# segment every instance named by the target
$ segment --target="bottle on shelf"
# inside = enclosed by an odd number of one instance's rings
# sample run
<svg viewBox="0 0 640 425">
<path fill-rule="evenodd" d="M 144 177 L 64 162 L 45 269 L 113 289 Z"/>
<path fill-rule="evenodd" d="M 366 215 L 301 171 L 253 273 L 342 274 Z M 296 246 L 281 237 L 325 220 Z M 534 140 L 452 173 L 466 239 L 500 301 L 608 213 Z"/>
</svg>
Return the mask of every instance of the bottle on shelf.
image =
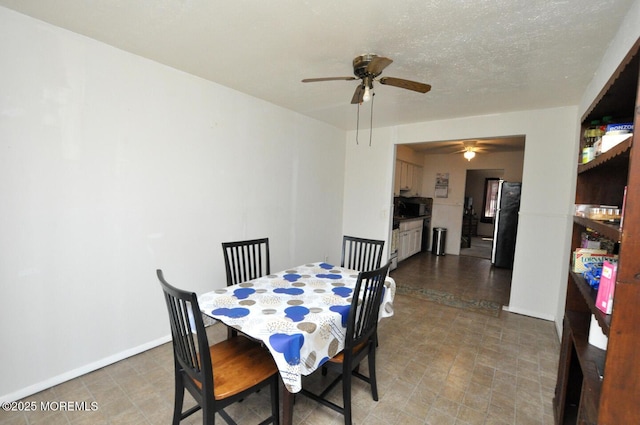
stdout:
<svg viewBox="0 0 640 425">
<path fill-rule="evenodd" d="M 600 120 L 592 120 L 590 126 L 585 130 L 584 135 L 584 146 L 582 152 L 582 162 L 583 164 L 587 163 L 595 158 L 595 145 L 600 129 Z"/>
</svg>

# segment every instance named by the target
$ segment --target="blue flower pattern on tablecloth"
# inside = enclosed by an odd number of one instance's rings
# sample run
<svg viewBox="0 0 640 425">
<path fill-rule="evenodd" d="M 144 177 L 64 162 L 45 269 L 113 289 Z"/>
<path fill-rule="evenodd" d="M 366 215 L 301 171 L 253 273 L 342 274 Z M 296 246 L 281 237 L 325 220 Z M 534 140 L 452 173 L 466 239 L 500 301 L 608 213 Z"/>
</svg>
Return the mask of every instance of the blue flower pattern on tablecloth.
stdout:
<svg viewBox="0 0 640 425">
<path fill-rule="evenodd" d="M 343 298 L 347 298 L 351 295 L 353 291 L 351 288 L 345 287 L 336 287 L 331 289 L 334 294 Z"/>
<path fill-rule="evenodd" d="M 295 334 L 291 335 L 285 334 L 275 334 L 269 337 L 269 342 L 272 348 L 276 351 L 283 354 L 285 359 L 289 365 L 296 365 L 300 363 L 300 350 L 304 343 L 304 335 L 300 334 Z"/>
<path fill-rule="evenodd" d="M 300 288 L 277 288 L 272 292 L 279 294 L 296 295 L 300 295 L 304 293 L 304 290 Z"/>
<path fill-rule="evenodd" d="M 345 327 L 347 323 L 349 311 L 350 309 L 350 305 L 336 305 L 330 307 L 330 310 L 335 312 L 341 314 L 342 322 L 342 326 Z"/>
<path fill-rule="evenodd" d="M 245 308 L 219 308 L 212 311 L 211 314 L 214 315 L 226 316 L 232 318 L 237 318 L 244 317 L 249 315 L 249 309 Z"/>
<path fill-rule="evenodd" d="M 283 279 L 284 279 L 290 282 L 295 282 L 301 278 L 302 276 L 298 274 L 291 273 L 283 275 Z"/>
<path fill-rule="evenodd" d="M 332 265 L 327 263 L 320 263 L 319 266 L 321 268 L 329 270 L 333 269 L 335 266 Z"/>
<path fill-rule="evenodd" d="M 238 299 L 242 300 L 247 298 L 252 294 L 256 292 L 255 289 L 251 288 L 241 288 L 234 290 L 234 296 Z"/>
<path fill-rule="evenodd" d="M 338 274 L 318 274 L 316 275 L 318 278 L 325 279 L 341 279 L 342 277 L 342 275 Z"/>
<path fill-rule="evenodd" d="M 291 319 L 294 322 L 298 322 L 302 321 L 309 312 L 308 308 L 301 306 L 293 306 L 285 309 L 286 317 Z"/>
</svg>

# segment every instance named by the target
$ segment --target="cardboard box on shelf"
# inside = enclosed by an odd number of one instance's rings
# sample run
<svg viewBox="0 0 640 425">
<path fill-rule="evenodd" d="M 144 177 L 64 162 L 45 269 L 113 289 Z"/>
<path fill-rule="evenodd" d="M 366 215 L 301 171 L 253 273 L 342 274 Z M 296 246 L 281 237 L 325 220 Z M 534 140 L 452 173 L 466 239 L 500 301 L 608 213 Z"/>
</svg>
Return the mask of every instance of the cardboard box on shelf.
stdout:
<svg viewBox="0 0 640 425">
<path fill-rule="evenodd" d="M 607 254 L 606 250 L 580 248 L 575 250 L 572 257 L 572 270 L 576 273 L 583 273 L 586 269 L 586 264 L 591 263 L 602 264 L 606 260 L 617 260 L 617 255 Z"/>
<path fill-rule="evenodd" d="M 606 260 L 603 263 L 602 272 L 596 300 L 596 307 L 604 313 L 607 314 L 611 314 L 612 310 L 617 271 L 617 263 Z"/>
</svg>

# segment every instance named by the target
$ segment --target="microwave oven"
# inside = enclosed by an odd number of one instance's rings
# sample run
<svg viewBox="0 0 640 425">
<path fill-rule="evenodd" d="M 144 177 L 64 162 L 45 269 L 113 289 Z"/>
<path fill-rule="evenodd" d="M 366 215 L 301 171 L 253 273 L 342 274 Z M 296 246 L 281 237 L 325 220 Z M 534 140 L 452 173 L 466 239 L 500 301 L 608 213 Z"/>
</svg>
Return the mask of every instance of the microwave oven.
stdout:
<svg viewBox="0 0 640 425">
<path fill-rule="evenodd" d="M 401 214 L 405 216 L 413 216 L 417 217 L 424 216 L 430 216 L 432 212 L 432 198 L 427 198 L 418 197 L 414 198 L 405 199 L 402 203 L 402 209 Z"/>
<path fill-rule="evenodd" d="M 402 215 L 409 216 L 424 216 L 430 214 L 427 204 L 419 203 L 409 203 L 405 205 L 405 213 Z"/>
<path fill-rule="evenodd" d="M 430 216 L 433 205 L 433 198 L 425 198 L 418 196 L 411 198 L 398 197 L 394 199 L 394 205 L 397 207 L 398 215 L 409 217 L 415 217 Z"/>
</svg>

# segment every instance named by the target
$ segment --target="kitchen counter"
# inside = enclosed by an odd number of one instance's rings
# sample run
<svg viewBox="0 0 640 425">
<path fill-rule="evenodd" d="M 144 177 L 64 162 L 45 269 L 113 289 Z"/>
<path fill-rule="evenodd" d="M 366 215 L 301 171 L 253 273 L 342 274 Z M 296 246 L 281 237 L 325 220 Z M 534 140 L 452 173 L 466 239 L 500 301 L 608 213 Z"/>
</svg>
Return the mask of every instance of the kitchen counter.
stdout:
<svg viewBox="0 0 640 425">
<path fill-rule="evenodd" d="M 402 221 L 406 221 L 419 219 L 423 219 L 427 217 L 428 216 L 417 216 L 419 217 L 411 216 L 394 216 L 394 220 Z"/>
<path fill-rule="evenodd" d="M 394 216 L 393 219 L 394 229 L 395 227 L 396 229 L 400 222 L 406 222 L 414 220 L 423 220 L 427 218 L 431 218 L 428 216 L 421 216 L 417 217 L 413 216 Z"/>
</svg>

